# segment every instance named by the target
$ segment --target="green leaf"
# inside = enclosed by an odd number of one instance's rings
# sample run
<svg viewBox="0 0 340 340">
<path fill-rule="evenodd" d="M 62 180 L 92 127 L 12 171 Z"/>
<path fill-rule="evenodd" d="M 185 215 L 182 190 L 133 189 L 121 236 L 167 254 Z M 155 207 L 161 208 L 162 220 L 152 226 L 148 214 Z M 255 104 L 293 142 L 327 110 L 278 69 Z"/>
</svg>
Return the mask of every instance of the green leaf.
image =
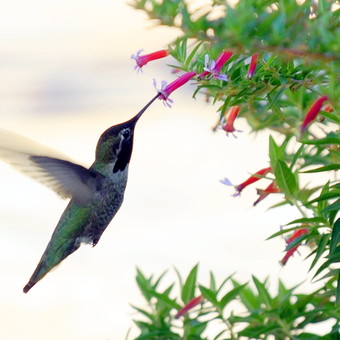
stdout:
<svg viewBox="0 0 340 340">
<path fill-rule="evenodd" d="M 154 316 L 148 312 L 140 308 L 133 305 L 131 305 L 132 307 L 133 308 L 141 314 L 143 315 L 152 321 L 154 320 Z"/>
<path fill-rule="evenodd" d="M 220 291 L 221 291 L 224 286 L 235 274 L 236 273 L 234 273 L 230 274 L 226 279 L 224 279 L 218 288 L 216 292 L 217 295 Z"/>
<path fill-rule="evenodd" d="M 309 269 L 309 271 L 313 268 L 324 252 L 329 240 L 330 236 L 330 234 L 323 234 L 320 239 L 316 252 L 315 258 L 314 258 L 312 263 Z"/>
<path fill-rule="evenodd" d="M 324 213 L 334 211 L 340 211 L 340 199 L 338 200 L 332 204 L 328 206 L 324 209 L 323 209 L 321 213 Z"/>
<path fill-rule="evenodd" d="M 223 296 L 219 303 L 221 309 L 224 309 L 227 304 L 232 300 L 236 298 L 238 296 L 240 291 L 243 290 L 244 287 L 248 285 L 247 284 L 243 284 L 243 285 L 236 287 Z"/>
<path fill-rule="evenodd" d="M 298 245 L 299 245 L 306 239 L 310 237 L 309 233 L 307 234 L 305 234 L 296 238 L 286 246 L 285 251 L 285 252 L 293 248 Z"/>
<path fill-rule="evenodd" d="M 219 332 L 213 339 L 214 340 L 218 340 L 223 334 L 227 332 L 227 330 L 223 330 Z"/>
<path fill-rule="evenodd" d="M 160 282 L 167 272 L 167 270 L 165 270 L 159 277 L 156 281 L 152 286 L 154 290 L 156 290 Z"/>
<path fill-rule="evenodd" d="M 322 194 L 318 197 L 312 200 L 307 202 L 306 204 L 311 204 L 317 202 L 324 201 L 322 200 L 327 200 L 338 197 L 340 196 L 340 190 L 335 190 Z"/>
<path fill-rule="evenodd" d="M 297 190 L 297 184 L 295 176 L 286 164 L 286 163 L 281 160 L 277 160 L 275 164 L 273 169 L 277 184 L 288 200 L 293 198 L 295 193 Z"/>
<path fill-rule="evenodd" d="M 180 309 L 181 307 L 176 301 L 168 297 L 169 296 L 165 293 L 160 293 L 153 291 L 149 291 L 150 295 L 151 294 L 159 300 L 166 304 L 168 307 L 176 309 Z"/>
<path fill-rule="evenodd" d="M 340 138 L 336 136 L 330 136 L 332 137 L 327 137 L 322 139 L 316 140 L 301 140 L 301 143 L 311 145 L 316 145 L 333 144 L 340 144 Z"/>
<path fill-rule="evenodd" d="M 287 229 L 282 229 L 279 231 L 273 234 L 265 240 L 268 240 L 284 234 L 295 230 L 301 228 L 300 226 L 294 226 L 296 227 L 292 227 Z"/>
<path fill-rule="evenodd" d="M 337 288 L 336 291 L 336 303 L 339 304 L 340 302 L 340 270 L 338 270 Z"/>
<path fill-rule="evenodd" d="M 181 296 L 184 303 L 188 303 L 195 295 L 196 283 L 197 276 L 198 264 L 194 266 L 190 272 L 183 286 L 182 292 Z"/>
<path fill-rule="evenodd" d="M 263 334 L 271 334 L 269 333 L 275 330 L 280 328 L 279 327 L 278 325 L 259 325 L 251 326 L 253 325 L 246 327 L 245 329 L 239 332 L 240 337 L 241 336 L 244 336 L 251 339 L 261 339 L 264 337 L 259 337 Z"/>
<path fill-rule="evenodd" d="M 285 225 L 297 224 L 302 223 L 310 224 L 319 223 L 326 224 L 327 222 L 324 218 L 320 217 L 313 217 L 309 218 L 303 218 L 297 219 L 292 221 Z"/>
<path fill-rule="evenodd" d="M 330 246 L 330 254 L 332 254 L 334 253 L 337 246 L 340 241 L 340 217 L 335 223 L 333 228 L 331 237 Z"/>
<path fill-rule="evenodd" d="M 189 55 L 185 62 L 185 67 L 188 68 L 189 68 L 189 65 L 192 60 L 195 56 L 197 52 L 197 51 L 201 46 L 203 43 L 203 41 L 200 42 L 194 47 L 192 51 Z"/>
<path fill-rule="evenodd" d="M 147 301 L 150 302 L 151 298 L 152 298 L 152 294 L 149 293 L 152 287 L 151 282 L 152 277 L 149 278 L 151 279 L 147 279 L 141 271 L 137 268 L 137 272 L 136 281 L 139 288 Z"/>
<path fill-rule="evenodd" d="M 210 288 L 212 291 L 216 291 L 216 281 L 214 275 L 212 271 L 210 271 Z"/>
<path fill-rule="evenodd" d="M 260 302 L 259 300 L 252 290 L 248 287 L 245 287 L 239 292 L 239 296 L 241 301 L 248 310 L 254 310 L 260 307 Z M 244 286 L 234 280 L 233 279 L 231 280 L 234 287 Z"/>
<path fill-rule="evenodd" d="M 290 169 L 294 169 L 293 168 L 298 159 L 303 157 L 302 154 L 304 150 L 304 145 L 301 145 L 297 151 L 296 153 L 295 153 L 290 166 Z"/>
<path fill-rule="evenodd" d="M 272 299 L 269 294 L 267 288 L 266 288 L 264 283 L 261 283 L 253 274 L 252 276 L 253 280 L 258 291 L 260 300 L 264 303 L 267 307 L 272 308 Z"/>
<path fill-rule="evenodd" d="M 205 287 L 200 285 L 199 288 L 204 298 L 205 298 L 209 301 L 216 307 L 218 308 L 219 305 L 217 300 L 216 293 Z"/>
<path fill-rule="evenodd" d="M 270 162 L 273 169 L 275 165 L 278 160 L 282 160 L 283 158 L 283 153 L 282 149 L 278 146 L 272 136 L 270 136 L 269 139 L 269 152 Z"/>
<path fill-rule="evenodd" d="M 319 201 L 317 205 L 317 210 L 320 215 L 322 214 L 322 210 L 326 207 L 326 201 Z M 321 194 L 319 195 L 323 195 L 329 192 L 329 180 L 323 187 L 321 191 Z"/>
<path fill-rule="evenodd" d="M 331 164 L 326 166 L 325 166 L 310 170 L 306 171 L 302 171 L 301 173 L 314 173 L 327 171 L 338 170 L 340 169 L 340 164 Z"/>
<path fill-rule="evenodd" d="M 335 255 L 330 255 L 328 260 L 325 261 L 318 269 L 315 274 L 313 278 L 314 278 L 324 270 L 330 266 L 331 264 L 340 262 L 340 251 L 334 254 Z"/>
<path fill-rule="evenodd" d="M 183 288 L 183 281 L 180 273 L 176 267 L 174 267 L 174 269 L 177 275 L 179 282 L 181 292 Z"/>
<path fill-rule="evenodd" d="M 313 281 L 315 283 L 323 280 L 323 281 L 328 278 L 330 278 L 334 279 L 334 277 L 338 275 L 338 273 L 339 269 L 330 269 L 326 274 L 322 276 L 318 279 Z"/>
<path fill-rule="evenodd" d="M 340 123 L 340 119 L 339 116 L 338 116 L 335 114 L 327 112 L 322 112 L 322 116 L 326 117 L 333 121 L 337 123 Z M 340 139 L 339 140 L 340 142 Z"/>
</svg>

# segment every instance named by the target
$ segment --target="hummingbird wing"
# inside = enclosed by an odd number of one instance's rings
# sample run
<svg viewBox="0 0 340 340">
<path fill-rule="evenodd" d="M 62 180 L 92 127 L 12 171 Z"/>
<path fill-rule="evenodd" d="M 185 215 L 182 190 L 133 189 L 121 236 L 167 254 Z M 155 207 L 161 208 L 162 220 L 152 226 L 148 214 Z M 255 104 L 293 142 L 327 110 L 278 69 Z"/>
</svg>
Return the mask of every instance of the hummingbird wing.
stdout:
<svg viewBox="0 0 340 340">
<path fill-rule="evenodd" d="M 101 182 L 99 178 L 104 176 L 93 170 L 89 170 L 82 166 L 72 162 L 65 156 L 52 149 L 43 146 L 24 137 L 2 129 L 0 129 L 0 157 L 5 161 L 26 175 L 49 187 L 63 198 L 74 198 L 79 201 L 85 201 L 92 197 L 94 192 L 98 190 L 98 186 Z"/>
<path fill-rule="evenodd" d="M 63 198 L 67 198 L 71 197 L 76 199 L 78 201 L 85 201 L 93 197 L 93 194 L 100 189 L 101 178 L 103 178 L 103 176 L 93 170 L 89 170 L 82 166 L 65 160 L 44 156 L 29 155 L 29 160 L 36 164 L 39 175 L 38 180 L 55 191 L 60 196 Z"/>
</svg>

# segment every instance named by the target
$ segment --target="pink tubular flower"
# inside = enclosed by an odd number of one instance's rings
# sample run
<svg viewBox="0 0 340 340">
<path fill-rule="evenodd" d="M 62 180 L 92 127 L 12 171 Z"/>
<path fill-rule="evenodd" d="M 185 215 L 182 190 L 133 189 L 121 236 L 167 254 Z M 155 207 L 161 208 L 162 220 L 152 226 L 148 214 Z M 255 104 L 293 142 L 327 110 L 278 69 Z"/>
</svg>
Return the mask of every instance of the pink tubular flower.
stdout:
<svg viewBox="0 0 340 340">
<path fill-rule="evenodd" d="M 197 296 L 199 297 L 194 298 L 187 303 L 184 307 L 179 310 L 175 317 L 177 319 L 187 313 L 188 311 L 196 306 L 202 302 L 203 298 L 202 296 Z"/>
<path fill-rule="evenodd" d="M 197 74 L 193 70 L 192 72 L 188 72 L 184 74 L 169 84 L 168 85 L 166 81 L 161 81 L 161 89 L 159 90 L 156 88 L 157 84 L 155 78 L 154 81 L 154 85 L 156 89 L 159 93 L 159 99 L 162 99 L 167 106 L 170 107 L 173 102 L 169 97 L 170 94 L 178 88 L 182 86 L 186 83 Z"/>
<path fill-rule="evenodd" d="M 257 64 L 257 60 L 259 55 L 260 54 L 256 53 L 252 55 L 251 60 L 246 76 L 248 79 L 252 79 L 254 75 L 256 68 Z"/>
<path fill-rule="evenodd" d="M 169 55 L 169 51 L 167 50 L 162 50 L 158 51 L 148 54 L 142 56 L 139 54 L 141 54 L 143 50 L 142 49 L 138 51 L 130 57 L 136 61 L 136 64 L 135 69 L 139 70 L 138 71 L 146 64 L 151 61 L 166 57 L 167 56 Z"/>
<path fill-rule="evenodd" d="M 301 133 L 305 132 L 307 128 L 307 127 L 316 117 L 320 111 L 324 102 L 328 100 L 328 97 L 326 96 L 322 96 L 315 101 L 307 113 L 305 117 L 301 126 Z"/>
<path fill-rule="evenodd" d="M 213 60 L 210 61 L 209 55 L 207 53 L 205 56 L 204 70 L 199 76 L 199 78 L 203 78 L 208 75 L 210 74 L 216 79 L 227 81 L 228 81 L 228 78 L 226 74 L 222 74 L 220 73 L 222 68 L 231 57 L 233 53 L 229 51 L 223 51 L 217 59 L 216 62 Z"/>
<path fill-rule="evenodd" d="M 252 204 L 255 206 L 261 201 L 265 198 L 270 194 L 273 193 L 277 193 L 281 192 L 279 188 L 277 186 L 274 180 L 271 184 L 269 184 L 267 188 L 263 190 L 261 189 L 257 189 L 257 194 L 258 192 L 259 198 Z"/>
<path fill-rule="evenodd" d="M 239 113 L 240 109 L 240 106 L 236 105 L 238 106 L 233 106 L 229 109 L 228 114 L 228 116 L 226 122 L 222 127 L 223 130 L 226 131 L 227 137 L 230 132 L 235 138 L 237 138 L 234 132 L 241 132 L 241 130 L 236 130 L 234 126 L 234 122 Z"/>
<path fill-rule="evenodd" d="M 247 180 L 238 185 L 234 186 L 236 190 L 236 193 L 233 195 L 234 197 L 239 196 L 242 190 L 251 184 L 254 183 L 259 180 L 268 173 L 272 171 L 272 168 L 270 167 L 266 167 L 268 168 L 264 168 L 258 171 L 247 179 Z M 220 181 L 222 183 L 229 186 L 229 185 L 233 185 L 232 184 L 226 177 L 225 179 Z"/>
<path fill-rule="evenodd" d="M 304 235 L 309 233 L 309 230 L 306 228 L 300 228 L 302 229 L 295 230 L 291 236 L 286 240 L 287 245 L 288 245 L 292 242 L 298 238 L 300 238 Z M 287 251 L 285 255 L 280 262 L 283 267 L 287 262 L 289 258 L 293 255 L 301 243 L 298 244 Z"/>
</svg>

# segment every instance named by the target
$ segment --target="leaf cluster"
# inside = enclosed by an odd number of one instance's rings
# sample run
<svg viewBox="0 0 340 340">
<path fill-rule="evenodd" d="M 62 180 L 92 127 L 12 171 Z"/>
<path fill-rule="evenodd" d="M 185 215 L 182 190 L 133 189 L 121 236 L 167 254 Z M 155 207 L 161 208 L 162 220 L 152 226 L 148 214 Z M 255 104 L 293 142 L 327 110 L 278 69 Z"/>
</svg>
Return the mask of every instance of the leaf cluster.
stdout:
<svg viewBox="0 0 340 340">
<path fill-rule="evenodd" d="M 198 78 L 193 96 L 203 94 L 215 104 L 222 124 L 231 106 L 240 105 L 239 117 L 246 120 L 252 132 L 267 130 L 271 132 L 268 145 L 268 156 L 272 172 L 269 176 L 278 188 L 282 200 L 271 208 L 289 205 L 296 209 L 301 216 L 292 222 L 280 221 L 286 227 L 269 238 L 287 235 L 303 227 L 309 232 L 287 244 L 286 252 L 305 242 L 310 248 L 311 267 L 315 280 L 323 280 L 325 287 L 314 294 L 304 295 L 298 294 L 279 283 L 279 296 L 271 297 L 266 291 L 266 284 L 253 277 L 254 290 L 248 285 L 241 288 L 230 278 L 234 290 L 238 287 L 239 291 L 230 290 L 230 296 L 236 297 L 247 309 L 247 316 L 229 315 L 226 320 L 224 301 L 228 300 L 215 286 L 205 287 L 198 285 L 200 292 L 208 302 L 203 303 L 194 322 L 196 331 L 188 316 L 184 317 L 184 326 L 191 330 L 181 335 L 185 340 L 190 332 L 199 338 L 207 325 L 199 322 L 209 308 L 213 308 L 215 317 L 227 325 L 229 338 L 233 338 L 234 324 L 244 321 L 247 325 L 236 336 L 260 337 L 270 334 L 278 338 L 293 338 L 298 334 L 299 338 L 314 338 L 303 330 L 305 325 L 328 317 L 330 309 L 319 307 L 322 300 L 339 304 L 340 300 L 340 183 L 338 177 L 340 158 L 340 44 L 340 5 L 338 1 L 320 0 L 316 2 L 289 0 L 242 0 L 231 6 L 228 1 L 214 0 L 198 6 L 193 1 L 175 0 L 132 0 L 131 5 L 144 11 L 159 24 L 180 28 L 184 34 L 168 46 L 177 63 L 171 66 L 183 71 L 195 71 L 198 75 L 204 70 L 206 54 L 215 61 L 222 51 L 231 51 L 233 55 L 220 71 L 228 76 L 228 82 L 212 76 Z M 307 129 L 302 129 L 303 120 L 316 100 L 322 96 L 327 96 L 328 109 L 322 108 Z M 255 52 L 259 55 L 255 72 L 252 77 L 247 76 L 251 57 Z M 169 331 L 174 331 L 170 312 L 177 300 L 172 299 L 173 305 L 168 304 L 168 319 Z M 246 295 L 254 297 L 253 306 L 246 301 Z M 322 184 L 313 184 L 313 179 L 317 174 Z M 183 297 L 179 304 L 188 302 Z"/>
<path fill-rule="evenodd" d="M 335 339 L 339 329 L 337 321 L 340 316 L 340 307 L 335 307 L 331 297 L 325 294 L 326 288 L 319 289 L 309 294 L 302 294 L 297 292 L 299 286 L 288 288 L 280 281 L 279 281 L 276 295 L 269 293 L 267 280 L 262 281 L 253 275 L 251 283 L 241 284 L 230 275 L 221 284 L 217 284 L 214 274 L 210 272 L 210 282 L 208 286 L 201 285 L 198 281 L 198 264 L 192 268 L 184 282 L 178 272 L 178 283 L 173 283 L 166 289 L 160 288 L 164 273 L 157 278 L 145 276 L 141 271 L 137 270 L 137 283 L 146 301 L 146 305 L 142 308 L 133 306 L 138 313 L 138 319 L 134 320 L 139 329 L 139 335 L 133 338 L 137 340 L 146 339 L 150 340 L 163 339 L 212 339 L 216 340 L 249 338 L 264 339 L 271 335 L 278 339 L 288 338 L 293 339 L 315 339 L 317 335 L 306 331 L 306 326 L 311 323 L 316 324 L 329 320 L 333 325 L 331 332 L 325 335 L 324 339 Z M 176 316 L 179 310 L 196 296 L 202 296 L 202 303 L 188 310 L 180 318 Z"/>
</svg>

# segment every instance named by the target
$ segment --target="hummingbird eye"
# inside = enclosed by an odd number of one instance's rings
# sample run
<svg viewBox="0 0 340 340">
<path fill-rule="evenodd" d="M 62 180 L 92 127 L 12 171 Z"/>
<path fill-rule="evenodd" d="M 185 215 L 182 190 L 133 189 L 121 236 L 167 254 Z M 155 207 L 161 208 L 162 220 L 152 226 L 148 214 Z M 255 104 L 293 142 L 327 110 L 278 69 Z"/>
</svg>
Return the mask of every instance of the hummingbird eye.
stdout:
<svg viewBox="0 0 340 340">
<path fill-rule="evenodd" d="M 128 138 L 130 135 L 130 130 L 129 129 L 125 129 L 127 130 L 123 131 L 123 136 L 124 138 Z"/>
</svg>

